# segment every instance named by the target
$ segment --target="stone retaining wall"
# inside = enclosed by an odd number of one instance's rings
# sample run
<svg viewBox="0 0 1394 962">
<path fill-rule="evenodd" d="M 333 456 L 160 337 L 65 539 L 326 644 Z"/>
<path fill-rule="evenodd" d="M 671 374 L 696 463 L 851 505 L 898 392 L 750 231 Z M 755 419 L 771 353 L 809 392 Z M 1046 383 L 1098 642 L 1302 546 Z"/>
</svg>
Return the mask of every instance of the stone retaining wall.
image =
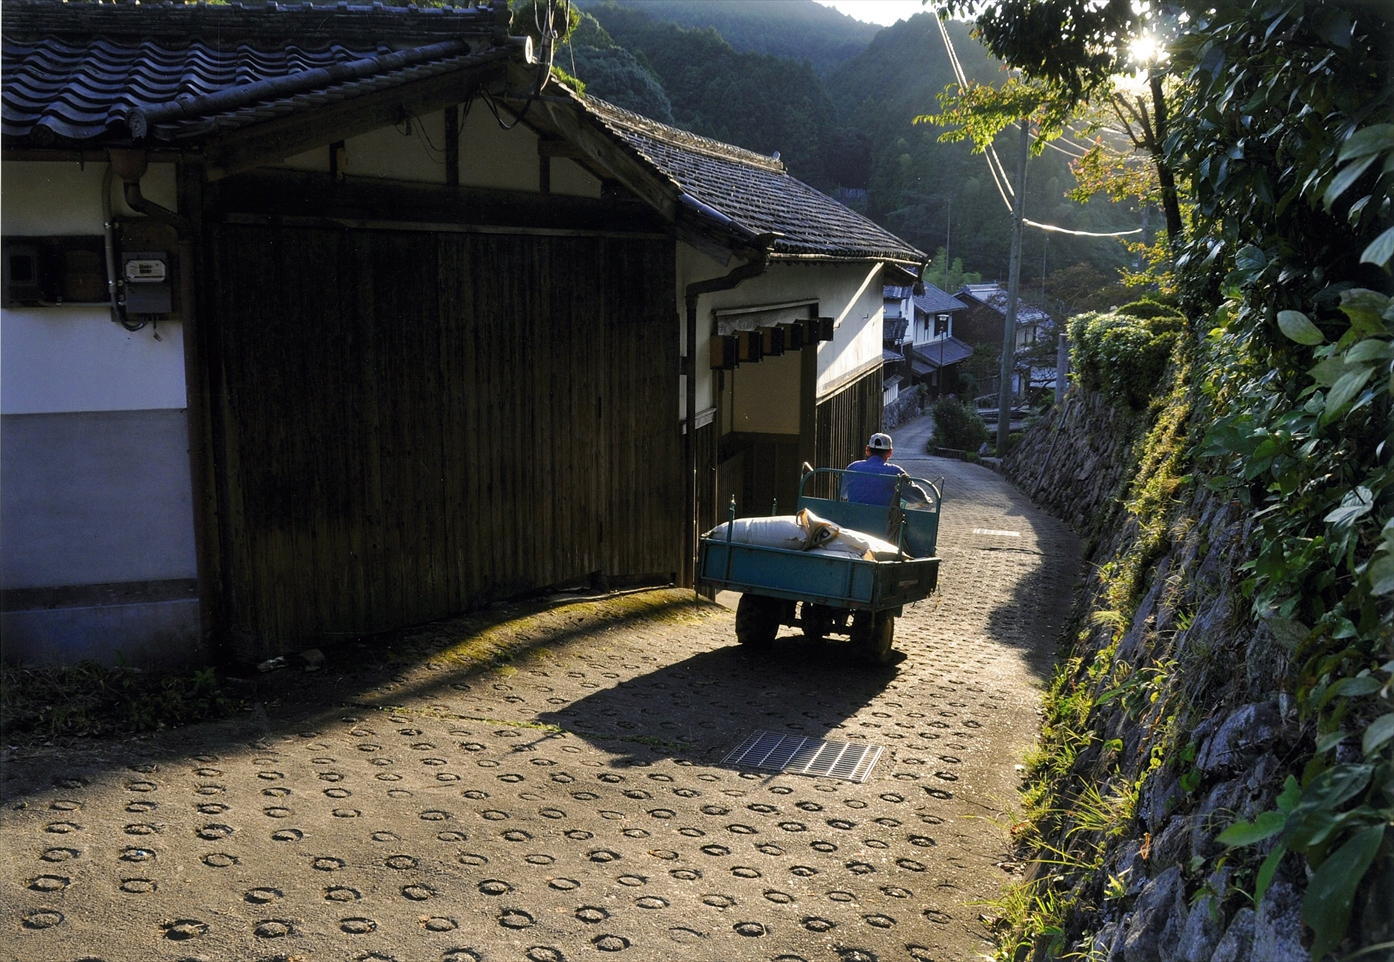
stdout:
<svg viewBox="0 0 1394 962">
<path fill-rule="evenodd" d="M 1300 905 L 1305 885 L 1304 866 L 1295 855 L 1284 858 L 1262 902 L 1253 905 L 1254 864 L 1267 852 L 1263 845 L 1232 853 L 1228 859 L 1215 836 L 1238 818 L 1249 819 L 1270 807 L 1291 769 L 1288 762 L 1309 739 L 1286 692 L 1291 673 L 1287 652 L 1266 627 L 1254 621 L 1239 587 L 1250 531 L 1246 511 L 1200 485 L 1192 485 L 1173 514 L 1166 545 L 1143 581 L 1142 596 L 1121 634 L 1097 615 L 1108 607 L 1101 567 L 1126 554 L 1139 532 L 1121 501 L 1137 466 L 1136 440 L 1145 429 L 1145 417 L 1122 412 L 1102 398 L 1077 390 L 1032 429 L 1004 463 L 1004 473 L 1035 501 L 1065 519 L 1091 540 L 1087 566 L 1092 573 L 1079 598 L 1063 659 L 1079 658 L 1075 690 L 1095 684 L 1087 725 L 1095 737 L 1077 756 L 1062 794 L 1092 786 L 1107 796 L 1141 783 L 1135 810 L 1121 834 L 1097 837 L 1106 854 L 1099 870 L 1075 873 L 1065 885 L 1074 904 L 1065 925 L 1068 947 L 1107 962 L 1307 962 Z M 1379 900 L 1394 904 L 1388 877 L 1361 895 L 1356 915 L 1377 920 Z M 1088 681 L 1090 664 L 1110 657 L 1115 670 L 1096 682 Z M 1065 820 L 1051 842 L 1067 847 L 1080 822 Z M 1048 803 L 1072 813 L 1075 801 L 1057 796 Z M 1119 679 L 1137 679 L 1136 689 L 1118 694 Z M 1371 938 L 1388 938 L 1388 911 L 1385 918 Z M 1039 949 L 1032 958 L 1052 958 Z"/>
</svg>

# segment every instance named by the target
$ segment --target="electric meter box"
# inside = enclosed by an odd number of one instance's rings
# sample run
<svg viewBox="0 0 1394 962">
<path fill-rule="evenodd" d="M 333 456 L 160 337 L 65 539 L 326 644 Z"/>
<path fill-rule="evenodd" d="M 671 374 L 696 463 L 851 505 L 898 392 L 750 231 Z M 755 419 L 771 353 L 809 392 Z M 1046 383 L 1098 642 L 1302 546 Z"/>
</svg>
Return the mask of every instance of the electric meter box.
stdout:
<svg viewBox="0 0 1394 962">
<path fill-rule="evenodd" d="M 169 253 L 165 251 L 126 251 L 121 254 L 120 276 L 125 292 L 125 307 L 127 314 L 170 314 L 173 310 L 173 292 Z"/>
</svg>

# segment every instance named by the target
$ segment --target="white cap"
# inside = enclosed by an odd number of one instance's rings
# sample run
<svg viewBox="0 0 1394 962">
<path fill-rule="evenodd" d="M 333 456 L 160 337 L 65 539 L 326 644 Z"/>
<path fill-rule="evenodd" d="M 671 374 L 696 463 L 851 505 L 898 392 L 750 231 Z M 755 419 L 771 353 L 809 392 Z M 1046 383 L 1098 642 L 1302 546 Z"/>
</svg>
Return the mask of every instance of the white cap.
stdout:
<svg viewBox="0 0 1394 962">
<path fill-rule="evenodd" d="M 875 433 L 870 438 L 867 444 L 868 448 L 874 451 L 890 451 L 893 447 L 893 443 L 891 438 L 888 434 L 882 433 Z"/>
</svg>

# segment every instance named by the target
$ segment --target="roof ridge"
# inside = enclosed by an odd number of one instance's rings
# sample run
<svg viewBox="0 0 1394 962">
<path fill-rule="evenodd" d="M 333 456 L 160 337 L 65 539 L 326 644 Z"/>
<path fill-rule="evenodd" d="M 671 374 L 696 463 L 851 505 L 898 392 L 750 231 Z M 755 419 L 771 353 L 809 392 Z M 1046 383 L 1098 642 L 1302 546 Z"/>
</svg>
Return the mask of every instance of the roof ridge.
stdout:
<svg viewBox="0 0 1394 962">
<path fill-rule="evenodd" d="M 777 158 L 667 124 L 634 112 L 592 95 L 584 94 L 580 98 L 604 120 L 615 123 L 686 149 L 721 159 L 742 163 L 776 173 L 789 174 L 786 165 Z"/>
<path fill-rule="evenodd" d="M 132 137 L 138 140 L 144 138 L 153 124 L 199 116 L 204 113 L 240 108 L 264 99 L 279 99 L 319 87 L 346 82 L 439 59 L 471 52 L 469 44 L 462 40 L 446 40 L 418 47 L 300 71 L 247 84 L 241 84 L 196 96 L 186 96 L 157 104 L 134 105 L 126 110 L 125 116 Z"/>
<path fill-rule="evenodd" d="M 366 38 L 382 43 L 421 42 L 469 34 L 505 41 L 508 23 L 507 6 L 493 6 L 493 0 L 476 0 L 467 6 L 428 7 L 377 2 L 363 3 L 277 3 L 254 4 L 241 2 L 218 3 L 159 0 L 143 3 L 126 0 L 74 3 L 45 0 L 3 0 L 5 36 L 39 34 L 119 37 L 205 39 L 204 34 L 225 42 L 272 36 L 283 37 L 292 29 L 307 42 L 331 37 L 340 42 Z"/>
</svg>

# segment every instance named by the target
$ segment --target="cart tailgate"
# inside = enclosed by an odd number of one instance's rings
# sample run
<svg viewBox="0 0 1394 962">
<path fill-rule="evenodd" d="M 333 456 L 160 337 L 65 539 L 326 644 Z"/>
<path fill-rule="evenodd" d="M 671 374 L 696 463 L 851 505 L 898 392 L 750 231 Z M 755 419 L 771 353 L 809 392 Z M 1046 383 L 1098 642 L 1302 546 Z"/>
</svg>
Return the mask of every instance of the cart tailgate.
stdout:
<svg viewBox="0 0 1394 962">
<path fill-rule="evenodd" d="M 939 561 L 938 557 L 876 562 L 833 555 L 703 539 L 700 546 L 698 578 L 704 585 L 721 590 L 749 591 L 770 596 L 837 606 L 878 610 L 903 605 L 926 597 L 936 587 Z"/>
</svg>

